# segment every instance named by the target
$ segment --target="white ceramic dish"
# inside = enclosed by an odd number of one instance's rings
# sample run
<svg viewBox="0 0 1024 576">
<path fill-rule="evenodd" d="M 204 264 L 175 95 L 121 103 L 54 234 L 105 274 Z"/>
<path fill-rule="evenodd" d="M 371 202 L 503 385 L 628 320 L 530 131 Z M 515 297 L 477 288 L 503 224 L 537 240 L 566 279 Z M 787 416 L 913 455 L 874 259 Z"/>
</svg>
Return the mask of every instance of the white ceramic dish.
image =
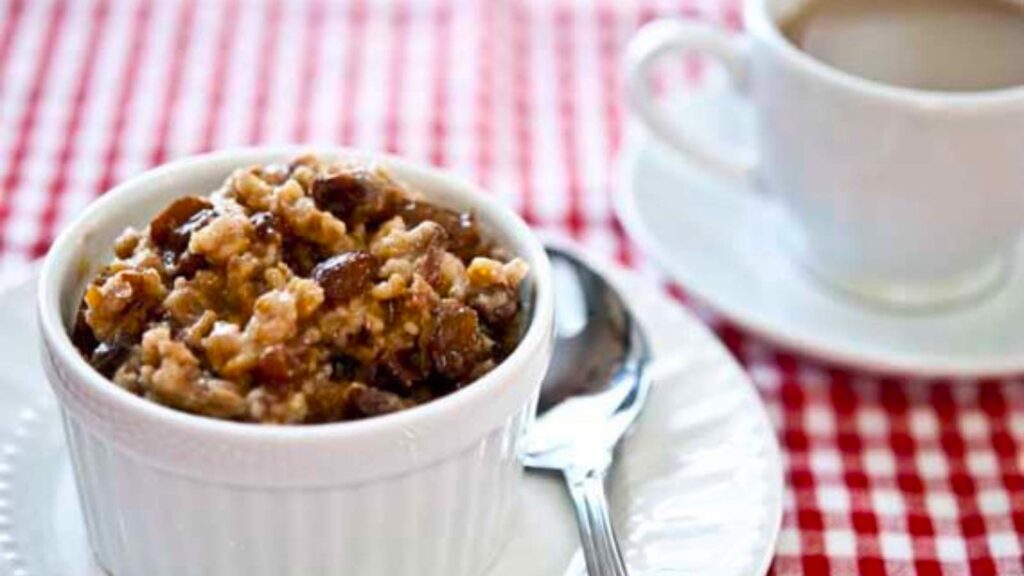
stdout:
<svg viewBox="0 0 1024 576">
<path fill-rule="evenodd" d="M 928 377 L 959 377 L 1004 376 L 1024 371 L 1024 254 L 1017 252 L 1008 278 L 978 303 L 957 308 L 904 313 L 878 307 L 825 286 L 799 265 L 780 245 L 779 232 L 787 227 L 775 202 L 708 175 L 680 160 L 633 125 L 619 165 L 620 193 L 616 198 L 616 209 L 627 230 L 664 271 L 702 301 L 737 324 L 787 348 L 844 365 L 881 373 Z M 686 120 L 688 130 L 737 145 L 747 141 L 753 128 L 751 111 L 711 82 L 708 89 L 684 101 L 676 115 Z"/>
<path fill-rule="evenodd" d="M 59 399 L 89 539 L 102 566 L 119 576 L 325 574 L 476 576 L 495 559 L 508 534 L 513 502 L 522 473 L 515 454 L 519 439 L 533 411 L 537 391 L 551 355 L 553 308 L 550 267 L 541 243 L 518 217 L 472 186 L 440 171 L 393 158 L 333 149 L 312 150 L 320 156 L 383 164 L 396 176 L 441 205 L 474 210 L 488 233 L 531 266 L 532 320 L 516 350 L 490 373 L 458 392 L 410 410 L 361 421 L 303 427 L 257 426 L 193 416 L 142 399 L 104 380 L 78 353 L 67 334 L 86 282 L 110 257 L 113 240 L 126 225 L 142 226 L 174 197 L 212 191 L 237 167 L 287 161 L 298 153 L 294 148 L 268 148 L 229 151 L 177 161 L 122 184 L 89 207 L 54 243 L 40 273 L 38 302 L 44 369 Z"/>
<path fill-rule="evenodd" d="M 630 566 L 639 572 L 661 568 L 666 572 L 699 576 L 759 576 L 765 573 L 772 557 L 782 511 L 782 466 L 773 430 L 751 382 L 705 327 L 660 293 L 626 272 L 608 271 L 650 334 L 657 361 L 671 360 L 656 378 L 650 402 L 633 434 L 626 441 L 611 482 L 611 500 Z M 0 360 L 6 368 L 0 380 L 0 524 L 0 574 L 7 576 L 103 576 L 89 550 L 56 401 L 46 388 L 35 358 L 38 345 L 32 301 L 36 284 L 31 279 L 0 294 Z M 550 576 L 565 573 L 578 542 L 572 511 L 560 480 L 528 475 L 514 501 L 519 504 L 510 539 L 487 576 Z"/>
</svg>

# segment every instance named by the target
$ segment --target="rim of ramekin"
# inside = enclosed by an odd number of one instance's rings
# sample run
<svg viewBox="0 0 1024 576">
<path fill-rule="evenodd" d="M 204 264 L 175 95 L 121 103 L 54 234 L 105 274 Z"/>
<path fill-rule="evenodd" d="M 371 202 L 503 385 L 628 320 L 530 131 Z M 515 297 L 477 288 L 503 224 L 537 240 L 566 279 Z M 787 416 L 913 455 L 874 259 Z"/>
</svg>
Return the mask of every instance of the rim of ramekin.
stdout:
<svg viewBox="0 0 1024 576">
<path fill-rule="evenodd" d="M 289 145 L 235 148 L 183 158 L 146 171 L 113 188 L 86 208 L 55 240 L 42 265 L 37 304 L 42 335 L 78 380 L 114 406 L 149 418 L 162 425 L 199 432 L 228 441 L 248 441 L 271 442 L 304 440 L 353 442 L 387 432 L 396 433 L 436 421 L 452 422 L 496 393 L 495 389 L 531 360 L 531 355 L 543 350 L 553 324 L 554 302 L 550 263 L 540 240 L 517 214 L 488 195 L 476 185 L 447 171 L 392 155 L 341 147 L 305 146 Z M 471 207 L 487 214 L 489 222 L 527 248 L 527 254 L 518 254 L 530 264 L 534 296 L 530 323 L 515 350 L 492 370 L 469 385 L 448 395 L 403 411 L 360 420 L 310 425 L 267 425 L 221 420 L 180 411 L 140 397 L 118 386 L 97 372 L 77 351 L 61 318 L 60 301 L 67 287 L 59 284 L 67 266 L 73 266 L 80 249 L 77 241 L 95 218 L 119 204 L 143 185 L 178 172 L 224 165 L 228 170 L 254 164 L 277 161 L 303 153 L 335 159 L 349 159 L 391 167 L 426 178 L 442 181 L 459 195 L 471 198 Z"/>
</svg>

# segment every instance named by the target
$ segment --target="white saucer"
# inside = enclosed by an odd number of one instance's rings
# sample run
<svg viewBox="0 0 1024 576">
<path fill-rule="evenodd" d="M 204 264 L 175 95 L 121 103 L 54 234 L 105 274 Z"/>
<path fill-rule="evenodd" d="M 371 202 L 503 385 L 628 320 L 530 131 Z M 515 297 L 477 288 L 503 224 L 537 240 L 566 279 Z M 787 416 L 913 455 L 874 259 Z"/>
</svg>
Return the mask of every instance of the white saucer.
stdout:
<svg viewBox="0 0 1024 576">
<path fill-rule="evenodd" d="M 631 304 L 648 330 L 660 365 L 655 371 L 655 385 L 648 407 L 620 455 L 611 486 L 612 507 L 631 567 L 638 572 L 665 570 L 662 574 L 760 576 L 768 570 L 780 524 L 782 505 L 782 465 L 774 432 L 754 387 L 737 364 L 702 325 L 656 291 L 623 272 L 610 272 L 625 294 L 634 295 Z M 86 538 L 56 403 L 37 364 L 37 340 L 34 309 L 35 281 L 34 277 L 0 292 L 0 422 L 0 574 L 7 576 L 100 576 L 104 574 L 93 562 Z M 566 495 L 558 479 L 528 476 L 523 495 L 520 519 L 512 540 L 488 576 L 550 576 L 564 573 L 578 546 L 575 525 Z"/>
<path fill-rule="evenodd" d="M 678 159 L 674 153 L 653 140 L 638 127 L 633 125 L 619 164 L 620 192 L 616 197 L 616 209 L 627 231 L 664 271 L 702 301 L 733 322 L 780 345 L 836 363 L 879 373 L 931 377 L 962 377 L 1003 376 L 1024 371 L 1024 254 L 1018 253 L 1009 277 L 999 290 L 979 303 L 956 309 L 907 314 L 879 308 L 824 286 L 784 252 L 776 235 L 786 225 L 772 200 L 733 183 L 717 179 Z M 679 113 L 690 129 L 732 143 L 750 141 L 752 112 L 734 98 L 712 91 L 686 100 Z"/>
</svg>

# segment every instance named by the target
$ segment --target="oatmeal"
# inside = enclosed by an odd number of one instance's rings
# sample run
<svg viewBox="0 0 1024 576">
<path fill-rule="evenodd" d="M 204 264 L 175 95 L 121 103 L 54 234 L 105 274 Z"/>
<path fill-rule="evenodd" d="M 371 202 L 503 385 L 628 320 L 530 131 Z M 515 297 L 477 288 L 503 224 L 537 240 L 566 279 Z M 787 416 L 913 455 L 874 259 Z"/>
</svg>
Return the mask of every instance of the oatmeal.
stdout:
<svg viewBox="0 0 1024 576">
<path fill-rule="evenodd" d="M 210 417 L 261 423 L 319 423 L 355 419 L 403 410 L 453 392 L 487 373 L 516 347 L 523 328 L 520 286 L 528 272 L 526 264 L 485 238 L 472 212 L 457 213 L 431 204 L 382 169 L 322 162 L 310 156 L 289 163 L 240 169 L 208 197 L 187 196 L 170 203 L 144 230 L 126 229 L 114 244 L 115 257 L 87 287 L 72 336 L 78 349 L 98 371 L 128 391 L 170 407 Z"/>
</svg>

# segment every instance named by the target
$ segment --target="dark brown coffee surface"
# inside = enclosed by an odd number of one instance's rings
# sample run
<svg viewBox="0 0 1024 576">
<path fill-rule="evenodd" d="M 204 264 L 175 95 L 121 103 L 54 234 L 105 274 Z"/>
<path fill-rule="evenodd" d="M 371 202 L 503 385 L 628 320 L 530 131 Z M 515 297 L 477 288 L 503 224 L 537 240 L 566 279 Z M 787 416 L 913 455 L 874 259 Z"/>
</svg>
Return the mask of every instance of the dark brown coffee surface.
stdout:
<svg viewBox="0 0 1024 576">
<path fill-rule="evenodd" d="M 811 0 L 780 22 L 780 28 L 794 45 L 819 60 L 848 73 L 887 84 L 924 90 L 970 92 L 1024 86 L 1024 5 L 1006 0 Z"/>
</svg>

